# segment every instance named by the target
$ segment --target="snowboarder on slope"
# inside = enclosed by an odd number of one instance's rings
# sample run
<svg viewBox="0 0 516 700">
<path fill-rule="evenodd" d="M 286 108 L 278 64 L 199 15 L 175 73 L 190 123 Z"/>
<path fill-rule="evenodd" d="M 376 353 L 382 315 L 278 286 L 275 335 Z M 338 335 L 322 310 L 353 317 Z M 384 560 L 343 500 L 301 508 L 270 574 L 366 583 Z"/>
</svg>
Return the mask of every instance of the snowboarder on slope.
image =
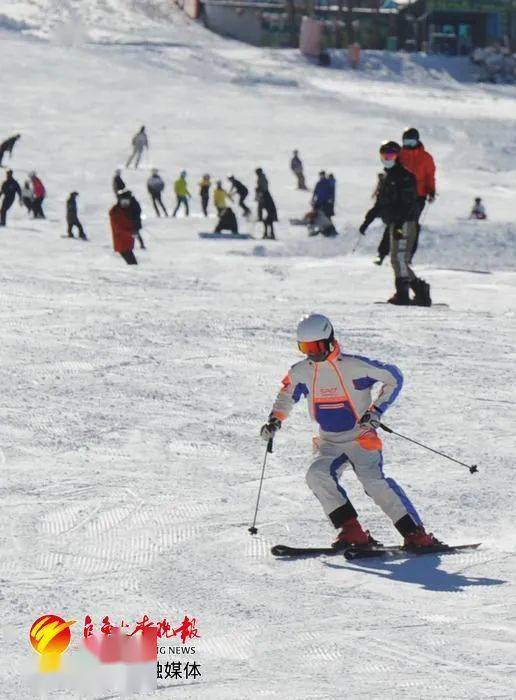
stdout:
<svg viewBox="0 0 516 700">
<path fill-rule="evenodd" d="M 0 190 L 0 197 L 4 197 L 2 203 L 0 210 L 0 226 L 5 226 L 7 213 L 14 202 L 16 195 L 18 196 L 20 204 L 22 204 L 22 192 L 19 183 L 14 179 L 12 170 L 7 170 L 5 179 Z"/>
<path fill-rule="evenodd" d="M 427 200 L 430 203 L 434 202 L 436 189 L 435 176 L 435 164 L 432 156 L 425 150 L 424 146 L 421 142 L 418 130 L 414 127 L 410 127 L 405 130 L 402 137 L 402 147 L 400 155 L 400 164 L 415 176 L 417 185 L 417 193 L 416 222 L 417 228 L 415 242 L 412 250 L 411 259 L 413 258 L 418 246 L 419 236 L 421 227 L 419 221 Z"/>
<path fill-rule="evenodd" d="M 480 197 L 475 198 L 473 207 L 470 214 L 470 219 L 484 220 L 487 219 L 487 216 L 485 208 Z"/>
<path fill-rule="evenodd" d="M 188 189 L 186 178 L 187 173 L 183 170 L 180 174 L 179 178 L 175 181 L 174 186 L 174 190 L 177 199 L 177 203 L 173 213 L 173 217 L 175 217 L 181 205 L 183 205 L 185 209 L 186 216 L 189 216 L 189 207 L 188 200 L 191 196 Z"/>
<path fill-rule="evenodd" d="M 75 191 L 70 193 L 69 197 L 66 203 L 66 212 L 68 228 L 68 237 L 74 238 L 73 229 L 76 225 L 78 229 L 78 237 L 83 240 L 88 240 L 78 216 L 77 202 L 76 199 L 79 193 Z"/>
<path fill-rule="evenodd" d="M 145 148 L 149 148 L 148 138 L 145 130 L 145 126 L 142 126 L 135 136 L 133 137 L 132 142 L 133 151 L 126 164 L 127 169 L 135 158 L 135 168 L 138 168 L 143 152 Z"/>
<path fill-rule="evenodd" d="M 297 189 L 302 190 L 307 190 L 303 169 L 303 164 L 299 156 L 298 150 L 294 150 L 292 158 L 290 162 L 290 167 L 296 177 L 297 181 Z"/>
<path fill-rule="evenodd" d="M 234 212 L 231 207 L 227 207 L 220 212 L 219 220 L 215 229 L 215 233 L 219 233 L 225 231 L 229 231 L 234 234 L 238 234 L 238 223 Z"/>
<path fill-rule="evenodd" d="M 113 206 L 109 212 L 110 221 L 112 230 L 113 244 L 114 251 L 121 255 L 128 265 L 136 265 L 137 261 L 133 253 L 134 243 L 135 224 L 129 210 L 131 202 L 131 193 L 127 191 L 118 194 L 117 203 Z"/>
<path fill-rule="evenodd" d="M 338 480 L 342 470 L 351 467 L 367 493 L 392 521 L 408 546 L 417 547 L 431 546 L 438 541 L 431 534 L 427 534 L 418 513 L 401 487 L 391 478 L 386 478 L 383 472 L 382 442 L 375 431 L 385 412 L 397 398 L 403 383 L 402 375 L 397 367 L 360 356 L 342 353 L 330 320 L 321 314 L 312 314 L 303 318 L 297 328 L 298 349 L 307 357 L 291 367 L 284 379 L 267 422 L 261 429 L 261 437 L 267 441 L 273 437 L 301 397 L 307 397 L 311 419 L 319 425 L 319 436 L 313 439 L 317 456 L 310 466 L 306 476 L 307 484 L 321 504 L 325 513 L 335 528 L 339 530 L 334 546 L 358 545 L 366 546 L 375 542 L 367 531 L 363 530 L 356 511 Z M 381 387 L 374 401 L 371 388 L 377 383 Z"/>
<path fill-rule="evenodd" d="M 223 189 L 221 180 L 216 182 L 216 186 L 213 192 L 213 201 L 219 215 L 220 217 L 224 211 L 228 206 L 228 200 L 232 201 L 231 195 Z"/>
<path fill-rule="evenodd" d="M 9 153 L 9 156 L 12 157 L 12 152 L 15 145 L 17 141 L 21 136 L 20 134 L 16 134 L 6 140 L 0 144 L 0 167 L 2 164 L 3 157 L 5 153 Z"/>
<path fill-rule="evenodd" d="M 147 181 L 147 188 L 150 195 L 157 216 L 160 217 L 160 212 L 158 206 L 159 205 L 166 217 L 168 217 L 168 213 L 162 201 L 161 196 L 165 186 L 165 184 L 157 169 L 153 169 L 151 175 Z"/>
<path fill-rule="evenodd" d="M 249 191 L 247 187 L 240 181 L 232 175 L 227 178 L 231 183 L 231 189 L 228 195 L 232 196 L 235 192 L 238 195 L 239 199 L 238 203 L 245 217 L 249 216 L 251 214 L 251 210 L 249 208 L 245 203 L 245 199 L 248 197 Z"/>
<path fill-rule="evenodd" d="M 409 287 L 415 292 L 414 305 L 431 306 L 430 287 L 424 280 L 417 278 L 410 265 L 412 250 L 416 235 L 417 195 L 415 177 L 400 164 L 399 159 L 401 148 L 395 141 L 387 141 L 380 146 L 380 157 L 386 174 L 379 190 L 375 205 L 367 213 L 359 230 L 364 236 L 369 224 L 378 216 L 389 226 L 390 234 L 391 262 L 394 271 L 396 292 L 387 302 L 397 305 L 410 305 Z"/>
</svg>

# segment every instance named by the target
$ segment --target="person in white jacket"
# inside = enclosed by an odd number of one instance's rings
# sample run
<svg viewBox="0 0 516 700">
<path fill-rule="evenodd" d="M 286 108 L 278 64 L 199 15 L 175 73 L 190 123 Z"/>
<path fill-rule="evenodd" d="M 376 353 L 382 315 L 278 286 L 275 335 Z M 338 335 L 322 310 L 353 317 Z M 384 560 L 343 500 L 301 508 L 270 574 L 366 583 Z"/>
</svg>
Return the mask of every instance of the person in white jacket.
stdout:
<svg viewBox="0 0 516 700">
<path fill-rule="evenodd" d="M 308 469 L 306 477 L 307 484 L 321 504 L 332 525 L 340 531 L 334 546 L 365 546 L 376 543 L 359 523 L 357 513 L 339 482 L 339 476 L 345 468 L 351 467 L 367 493 L 392 521 L 404 539 L 407 547 L 428 547 L 438 542 L 432 535 L 426 533 L 418 513 L 401 487 L 391 478 L 384 476 L 383 468 L 382 443 L 376 431 L 383 414 L 399 395 L 403 382 L 402 374 L 397 367 L 359 356 L 342 353 L 334 335 L 334 329 L 329 319 L 321 314 L 313 314 L 302 319 L 297 328 L 298 347 L 307 358 L 291 367 L 284 379 L 268 420 L 261 430 L 261 436 L 267 441 L 273 437 L 301 397 L 307 398 L 311 419 L 319 425 L 319 436 L 313 439 L 318 454 Z M 373 403 L 372 387 L 379 384 L 379 391 Z"/>
<path fill-rule="evenodd" d="M 132 143 L 133 151 L 131 155 L 127 161 L 126 165 L 127 169 L 135 158 L 135 168 L 138 168 L 143 152 L 145 148 L 149 148 L 148 138 L 145 130 L 145 126 L 142 126 L 132 139 Z"/>
</svg>

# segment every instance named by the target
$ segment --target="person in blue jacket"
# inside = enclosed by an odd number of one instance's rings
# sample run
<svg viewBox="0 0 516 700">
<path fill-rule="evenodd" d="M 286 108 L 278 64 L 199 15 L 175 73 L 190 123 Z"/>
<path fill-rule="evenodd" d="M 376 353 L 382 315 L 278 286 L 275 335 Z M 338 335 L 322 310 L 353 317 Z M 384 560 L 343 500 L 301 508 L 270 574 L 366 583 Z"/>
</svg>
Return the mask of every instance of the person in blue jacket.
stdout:
<svg viewBox="0 0 516 700">
<path fill-rule="evenodd" d="M 314 189 L 312 200 L 312 202 L 314 209 L 321 209 L 327 216 L 331 217 L 333 209 L 332 200 L 332 184 L 328 179 L 324 170 L 319 173 L 319 179 Z"/>
</svg>

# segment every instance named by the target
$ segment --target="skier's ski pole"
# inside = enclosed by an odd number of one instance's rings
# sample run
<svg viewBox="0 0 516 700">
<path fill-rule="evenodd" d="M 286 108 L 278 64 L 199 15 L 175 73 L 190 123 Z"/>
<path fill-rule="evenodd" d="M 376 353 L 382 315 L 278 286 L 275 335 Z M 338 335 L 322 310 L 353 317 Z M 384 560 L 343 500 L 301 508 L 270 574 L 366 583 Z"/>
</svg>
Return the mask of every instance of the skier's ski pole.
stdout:
<svg viewBox="0 0 516 700">
<path fill-rule="evenodd" d="M 256 527 L 256 523 L 259 505 L 260 498 L 264 476 L 267 458 L 268 454 L 273 452 L 273 438 L 270 438 L 268 441 L 265 453 L 262 470 L 260 481 L 255 510 L 253 522 L 252 526 L 247 529 L 252 535 L 257 534 L 258 530 Z"/>
<path fill-rule="evenodd" d="M 448 455 L 444 453 L 397 432 L 392 429 L 379 421 L 378 427 L 387 432 L 395 435 L 415 444 L 419 446 L 443 457 L 451 461 L 466 467 L 468 468 L 471 474 L 478 472 L 478 468 L 477 465 L 469 465 Z"/>
<path fill-rule="evenodd" d="M 362 234 L 359 234 L 357 239 L 351 251 L 352 255 L 358 249 L 362 236 Z"/>
</svg>

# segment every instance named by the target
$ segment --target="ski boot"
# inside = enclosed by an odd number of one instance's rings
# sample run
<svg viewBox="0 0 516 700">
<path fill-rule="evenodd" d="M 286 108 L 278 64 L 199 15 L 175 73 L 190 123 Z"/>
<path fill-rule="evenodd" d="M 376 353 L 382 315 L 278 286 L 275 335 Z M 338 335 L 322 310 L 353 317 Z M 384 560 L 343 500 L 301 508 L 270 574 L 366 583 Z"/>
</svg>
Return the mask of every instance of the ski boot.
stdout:
<svg viewBox="0 0 516 700">
<path fill-rule="evenodd" d="M 398 305 L 410 305 L 409 288 L 409 283 L 408 278 L 396 278 L 395 282 L 396 286 L 396 293 L 392 297 L 388 299 L 387 303 Z"/>
<path fill-rule="evenodd" d="M 383 262 L 385 256 L 378 255 L 376 259 L 372 262 L 376 265 L 379 266 L 381 266 Z"/>
<path fill-rule="evenodd" d="M 332 546 L 337 549 L 344 548 L 349 546 L 366 547 L 374 544 L 378 544 L 371 536 L 369 532 L 364 530 L 356 517 L 348 520 L 343 523 L 342 528 Z"/>
<path fill-rule="evenodd" d="M 430 295 L 430 285 L 424 280 L 419 278 L 415 278 L 410 284 L 410 286 L 413 291 L 415 295 L 414 299 L 411 301 L 415 305 L 429 307 L 433 304 Z"/>
<path fill-rule="evenodd" d="M 424 526 L 418 526 L 414 531 L 405 535 L 404 540 L 404 548 L 416 551 L 420 549 L 430 548 L 439 546 L 443 546 L 443 543 L 436 539 L 432 533 L 426 533 Z"/>
</svg>

